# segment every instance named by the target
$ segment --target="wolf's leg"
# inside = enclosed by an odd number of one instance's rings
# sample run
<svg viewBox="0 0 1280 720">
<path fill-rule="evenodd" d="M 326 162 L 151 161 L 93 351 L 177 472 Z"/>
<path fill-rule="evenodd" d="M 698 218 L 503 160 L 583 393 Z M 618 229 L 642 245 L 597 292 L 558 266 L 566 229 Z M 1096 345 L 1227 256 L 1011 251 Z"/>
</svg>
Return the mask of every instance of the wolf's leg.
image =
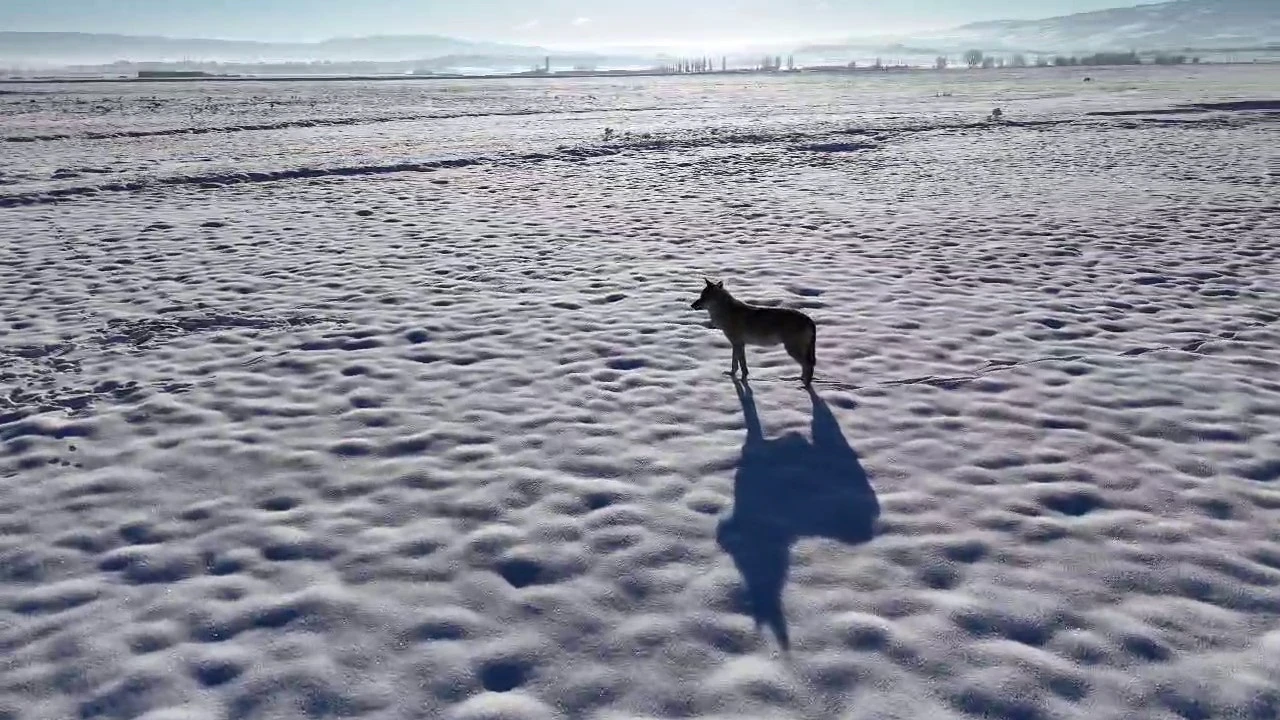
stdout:
<svg viewBox="0 0 1280 720">
<path fill-rule="evenodd" d="M 812 334 L 802 340 L 797 339 L 784 342 L 787 353 L 801 366 L 802 373 L 801 378 L 806 387 L 811 383 L 814 371 L 815 359 L 814 347 L 816 339 Z"/>
<path fill-rule="evenodd" d="M 804 368 L 806 364 L 805 359 L 805 349 L 803 345 L 796 340 L 786 340 L 784 344 L 785 349 L 789 356 Z"/>
<path fill-rule="evenodd" d="M 738 370 L 739 363 L 738 350 L 738 346 L 733 345 L 731 351 L 731 358 L 732 356 L 730 375 L 735 376 Z"/>
<path fill-rule="evenodd" d="M 746 361 L 744 344 L 735 345 L 734 351 L 735 355 L 735 365 L 740 365 L 741 369 L 741 377 L 745 380 L 748 376 L 749 372 Z"/>
<path fill-rule="evenodd" d="M 808 345 L 806 349 L 804 365 L 805 367 L 802 376 L 803 383 L 807 388 L 811 385 L 816 365 L 816 326 L 813 326 L 809 338 Z"/>
</svg>

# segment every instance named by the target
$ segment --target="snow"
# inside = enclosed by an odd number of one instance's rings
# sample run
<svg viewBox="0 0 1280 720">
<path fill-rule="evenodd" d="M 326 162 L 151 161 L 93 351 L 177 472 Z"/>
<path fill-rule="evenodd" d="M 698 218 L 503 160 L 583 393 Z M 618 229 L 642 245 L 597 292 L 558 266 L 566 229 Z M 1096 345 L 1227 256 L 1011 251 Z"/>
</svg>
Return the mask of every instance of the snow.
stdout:
<svg viewBox="0 0 1280 720">
<path fill-rule="evenodd" d="M 1280 68 L 1104 69 L 1045 71 L 788 78 L 539 80 L 480 83 L 249 83 L 3 86 L 1 131 L 0 193 L 0 718 L 785 718 L 1275 718 L 1280 711 L 1280 319 L 1275 113 L 1262 110 L 1163 111 L 1190 103 L 1271 98 Z M 818 322 L 817 381 L 810 395 L 783 349 L 749 348 L 750 385 L 730 380 L 728 343 L 690 305 L 709 275 L 743 299 L 804 309 Z M 91 114 L 84 107 L 114 98 L 129 109 Z M 999 105 L 1008 123 L 982 120 Z"/>
</svg>

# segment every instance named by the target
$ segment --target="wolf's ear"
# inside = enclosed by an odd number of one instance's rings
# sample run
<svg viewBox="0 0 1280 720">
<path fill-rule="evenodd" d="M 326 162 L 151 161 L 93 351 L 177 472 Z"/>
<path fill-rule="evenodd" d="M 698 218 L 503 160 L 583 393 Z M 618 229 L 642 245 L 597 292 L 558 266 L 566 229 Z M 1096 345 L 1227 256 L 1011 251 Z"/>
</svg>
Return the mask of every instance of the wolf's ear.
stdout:
<svg viewBox="0 0 1280 720">
<path fill-rule="evenodd" d="M 708 278 L 704 276 L 705 285 L 709 287 L 714 285 L 714 283 Z"/>
<path fill-rule="evenodd" d="M 725 288 L 722 280 L 715 283 L 714 283 L 717 288 L 721 289 Z"/>
</svg>

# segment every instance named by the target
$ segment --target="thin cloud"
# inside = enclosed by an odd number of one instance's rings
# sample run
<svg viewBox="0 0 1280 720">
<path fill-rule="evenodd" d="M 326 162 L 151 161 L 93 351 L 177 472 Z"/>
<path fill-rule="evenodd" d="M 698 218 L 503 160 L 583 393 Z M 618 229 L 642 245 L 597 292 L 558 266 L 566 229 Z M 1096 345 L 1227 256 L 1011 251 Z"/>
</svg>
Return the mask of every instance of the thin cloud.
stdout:
<svg viewBox="0 0 1280 720">
<path fill-rule="evenodd" d="M 593 21 L 589 18 L 585 17 L 578 17 L 573 20 L 571 24 L 577 27 L 582 27 L 588 25 Z"/>
</svg>

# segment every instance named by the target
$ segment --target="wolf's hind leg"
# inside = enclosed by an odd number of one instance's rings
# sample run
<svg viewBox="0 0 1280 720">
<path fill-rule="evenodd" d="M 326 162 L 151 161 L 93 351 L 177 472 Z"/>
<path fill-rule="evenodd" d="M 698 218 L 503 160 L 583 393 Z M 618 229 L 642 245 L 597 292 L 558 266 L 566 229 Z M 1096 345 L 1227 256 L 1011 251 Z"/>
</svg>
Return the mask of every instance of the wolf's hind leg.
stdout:
<svg viewBox="0 0 1280 720">
<path fill-rule="evenodd" d="M 801 378 L 803 383 L 807 386 L 812 382 L 816 361 L 814 349 L 816 342 L 816 334 L 808 334 L 806 338 L 785 341 L 786 352 L 801 366 L 802 373 Z"/>
<path fill-rule="evenodd" d="M 734 346 L 733 350 L 734 354 L 734 366 L 736 370 L 740 365 L 741 371 L 741 377 L 745 380 L 748 376 L 749 372 L 746 361 L 745 354 L 745 345 L 739 344 Z"/>
<path fill-rule="evenodd" d="M 811 326 L 808 345 L 806 349 L 805 362 L 804 361 L 805 368 L 802 379 L 806 387 L 811 386 L 816 365 L 816 325 Z"/>
<path fill-rule="evenodd" d="M 806 348 L 799 341 L 786 341 L 784 345 L 788 355 L 796 361 L 801 366 L 802 372 L 802 380 L 810 374 L 810 369 L 806 360 Z"/>
</svg>

